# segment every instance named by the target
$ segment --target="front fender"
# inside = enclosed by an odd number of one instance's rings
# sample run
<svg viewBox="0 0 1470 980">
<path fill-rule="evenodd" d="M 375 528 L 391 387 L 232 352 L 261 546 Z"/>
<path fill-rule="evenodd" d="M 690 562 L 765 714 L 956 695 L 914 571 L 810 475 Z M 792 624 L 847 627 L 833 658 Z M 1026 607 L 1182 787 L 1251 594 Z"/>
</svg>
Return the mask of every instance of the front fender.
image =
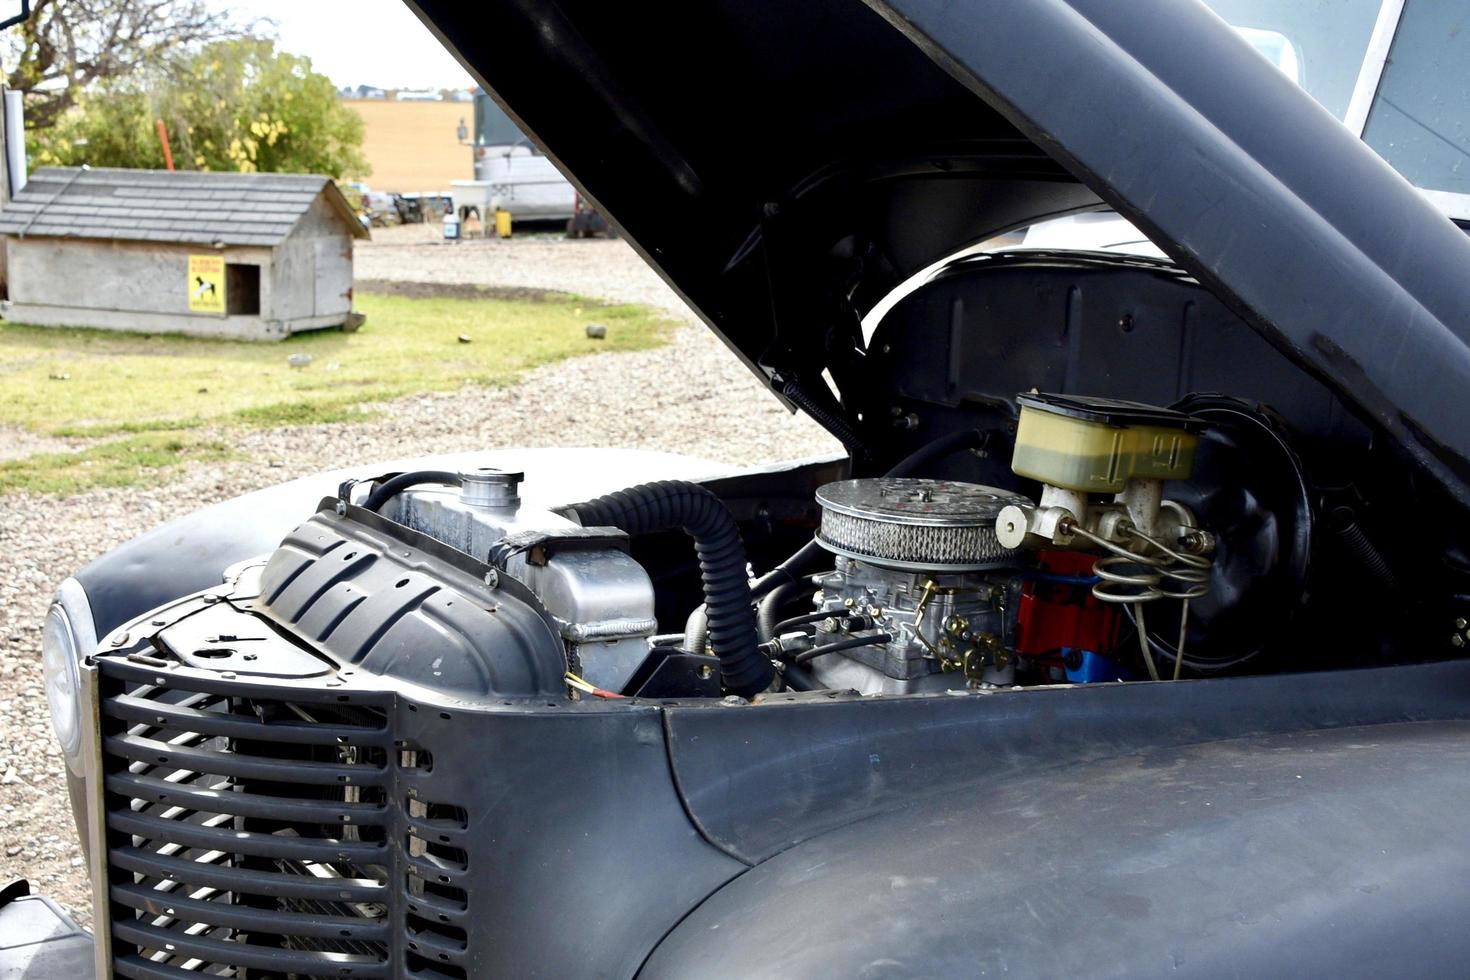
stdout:
<svg viewBox="0 0 1470 980">
<path fill-rule="evenodd" d="M 867 701 L 794 699 L 740 711 L 668 708 L 671 759 L 688 811 L 709 840 L 752 866 L 690 913 L 650 957 L 640 977 L 806 977 L 1093 976 L 1138 977 L 1462 975 L 1470 956 L 1469 834 L 1460 818 L 1470 803 L 1470 662 L 1372 670 Z"/>
</svg>

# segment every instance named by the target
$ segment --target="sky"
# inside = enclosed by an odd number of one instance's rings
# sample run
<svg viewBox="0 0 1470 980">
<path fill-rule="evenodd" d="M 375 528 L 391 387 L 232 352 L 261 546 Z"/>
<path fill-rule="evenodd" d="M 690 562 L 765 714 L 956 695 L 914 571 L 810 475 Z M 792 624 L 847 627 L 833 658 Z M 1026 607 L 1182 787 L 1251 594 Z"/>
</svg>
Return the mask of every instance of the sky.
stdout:
<svg viewBox="0 0 1470 980">
<path fill-rule="evenodd" d="M 207 0 L 212 7 L 232 10 L 244 22 L 268 17 L 276 23 L 274 31 L 281 49 L 310 57 L 315 70 L 330 77 L 339 87 L 364 84 L 387 88 L 466 88 L 475 82 L 400 0 Z"/>
</svg>

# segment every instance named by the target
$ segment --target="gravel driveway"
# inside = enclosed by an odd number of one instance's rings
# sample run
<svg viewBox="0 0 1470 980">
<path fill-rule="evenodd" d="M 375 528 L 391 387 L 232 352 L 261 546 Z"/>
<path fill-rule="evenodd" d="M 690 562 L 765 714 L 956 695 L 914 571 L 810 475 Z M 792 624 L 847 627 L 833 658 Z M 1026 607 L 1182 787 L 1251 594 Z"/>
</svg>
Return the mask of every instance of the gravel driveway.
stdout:
<svg viewBox="0 0 1470 980">
<path fill-rule="evenodd" d="M 87 922 L 91 900 L 66 798 L 62 759 L 51 735 L 39 664 L 40 623 L 55 584 L 102 552 L 173 516 L 264 486 L 351 461 L 367 462 L 405 455 L 515 446 L 619 446 L 673 451 L 738 464 L 754 464 L 839 450 L 839 446 L 812 422 L 789 415 L 711 333 L 696 324 L 677 330 L 669 346 L 649 351 L 588 356 L 537 369 L 515 385 L 499 389 L 470 388 L 401 399 L 377 406 L 378 417 L 362 423 L 248 432 L 234 438 L 250 460 L 182 469 L 166 486 L 145 490 L 97 490 L 67 499 L 16 494 L 0 498 L 0 883 L 22 875 Z M 355 268 L 360 279 L 472 284 L 564 290 L 592 297 L 654 305 L 689 325 L 694 316 L 623 241 L 572 241 L 539 237 L 440 245 L 431 226 L 375 231 L 376 241 L 359 247 Z M 16 434 L 0 430 L 0 459 L 15 451 Z"/>
</svg>

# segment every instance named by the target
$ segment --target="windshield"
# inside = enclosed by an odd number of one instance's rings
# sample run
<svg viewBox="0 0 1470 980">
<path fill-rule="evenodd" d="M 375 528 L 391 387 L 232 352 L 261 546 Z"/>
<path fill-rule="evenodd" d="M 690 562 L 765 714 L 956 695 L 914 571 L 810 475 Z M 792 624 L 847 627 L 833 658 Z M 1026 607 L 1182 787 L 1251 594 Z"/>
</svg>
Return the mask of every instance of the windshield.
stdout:
<svg viewBox="0 0 1470 980">
<path fill-rule="evenodd" d="M 1206 4 L 1242 35 L 1254 48 L 1338 118 L 1345 118 L 1381 5 L 1377 0 L 1207 0 Z"/>
<path fill-rule="evenodd" d="M 1445 0 L 1409 0 L 1403 9 L 1394 41 L 1362 136 L 1366 142 L 1415 185 L 1430 190 L 1470 194 L 1470 4 Z"/>
</svg>

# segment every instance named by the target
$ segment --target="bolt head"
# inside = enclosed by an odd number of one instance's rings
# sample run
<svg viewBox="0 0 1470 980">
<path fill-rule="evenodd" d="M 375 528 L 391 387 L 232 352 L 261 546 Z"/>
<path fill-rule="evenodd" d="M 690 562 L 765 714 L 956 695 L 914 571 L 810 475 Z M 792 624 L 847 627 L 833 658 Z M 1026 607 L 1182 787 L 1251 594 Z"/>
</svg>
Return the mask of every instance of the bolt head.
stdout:
<svg viewBox="0 0 1470 980">
<path fill-rule="evenodd" d="M 1470 627 L 1470 622 L 1467 622 L 1467 619 L 1463 617 L 1455 618 L 1454 625 L 1456 630 L 1464 630 L 1468 627 Z"/>
<path fill-rule="evenodd" d="M 1465 637 L 1461 634 L 1454 634 L 1451 638 L 1451 645 L 1457 648 L 1463 648 L 1466 643 Z"/>
</svg>

